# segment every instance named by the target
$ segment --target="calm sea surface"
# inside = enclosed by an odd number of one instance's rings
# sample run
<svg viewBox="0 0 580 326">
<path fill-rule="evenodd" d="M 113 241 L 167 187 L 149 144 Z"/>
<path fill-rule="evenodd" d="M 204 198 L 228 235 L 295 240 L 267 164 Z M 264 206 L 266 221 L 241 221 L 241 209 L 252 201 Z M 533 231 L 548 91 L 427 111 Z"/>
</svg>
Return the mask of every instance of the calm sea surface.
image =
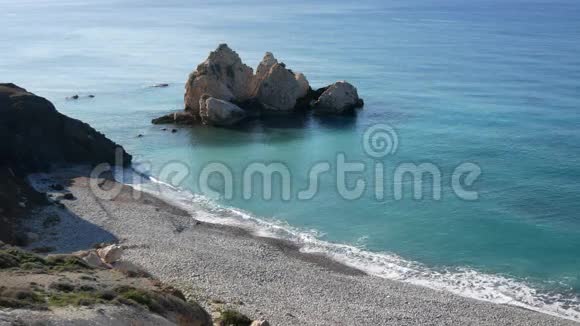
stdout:
<svg viewBox="0 0 580 326">
<path fill-rule="evenodd" d="M 517 304 L 574 318 L 580 316 L 580 133 L 580 2 L 572 0 L 378 1 L 301 1 L 214 1 L 56 0 L 0 1 L 0 81 L 13 82 L 53 101 L 61 112 L 87 122 L 121 144 L 135 156 L 135 167 L 168 182 L 162 171 L 167 162 L 185 162 L 190 172 L 179 188 L 199 195 L 198 174 L 207 163 L 222 162 L 232 169 L 235 189 L 233 199 L 193 197 L 192 209 L 198 216 L 227 216 L 244 220 L 306 244 L 306 250 L 323 252 L 382 277 L 399 279 L 482 299 Z M 366 104 L 357 118 L 307 119 L 253 125 L 243 129 L 181 128 L 175 135 L 149 123 L 151 119 L 182 107 L 186 76 L 220 43 L 227 43 L 253 68 L 268 50 L 294 70 L 304 72 L 315 88 L 344 78 L 356 85 Z M 367 171 L 347 177 L 350 187 L 360 176 L 369 182 L 368 190 L 357 200 L 344 200 L 338 192 L 335 170 L 321 176 L 317 194 L 311 200 L 298 200 L 295 193 L 306 188 L 309 170 L 316 162 L 326 161 L 335 166 L 337 153 L 344 153 L 347 160 L 365 162 Z M 254 188 L 252 200 L 242 198 L 242 170 L 253 162 L 282 162 L 291 170 L 292 200 L 284 201 L 276 190 L 271 200 L 262 199 L 260 187 Z M 442 199 L 434 201 L 429 190 L 422 200 L 413 200 L 410 182 L 404 182 L 404 199 L 396 200 L 393 194 L 393 171 L 400 163 L 434 163 L 441 170 Z M 368 127 L 384 122 L 394 128 L 398 142 L 397 150 L 377 160 L 364 153 L 361 136 Z M 483 173 L 469 189 L 480 193 L 477 201 L 460 200 L 450 187 L 454 168 L 467 161 L 478 165 Z M 385 164 L 385 199 L 376 200 L 372 175 L 376 162 Z M 67 101 L 66 96 L 96 94 L 96 98 Z M 154 83 L 171 83 L 169 88 L 148 88 Z M 212 178 L 212 187 L 223 190 L 223 183 Z"/>
</svg>

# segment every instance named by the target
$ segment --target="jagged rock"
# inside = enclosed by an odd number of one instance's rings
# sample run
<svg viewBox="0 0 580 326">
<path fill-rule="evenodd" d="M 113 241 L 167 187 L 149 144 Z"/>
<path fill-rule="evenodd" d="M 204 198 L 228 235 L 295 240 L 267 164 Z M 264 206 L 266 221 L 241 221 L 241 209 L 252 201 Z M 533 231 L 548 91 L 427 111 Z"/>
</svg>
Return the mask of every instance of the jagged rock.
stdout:
<svg viewBox="0 0 580 326">
<path fill-rule="evenodd" d="M 206 93 L 200 100 L 200 113 L 202 121 L 204 124 L 216 126 L 231 126 L 246 118 L 246 112 L 235 104 L 208 96 Z"/>
<path fill-rule="evenodd" d="M 17 175 L 48 170 L 51 165 L 62 163 L 72 164 L 76 163 L 93 164 L 107 163 L 129 165 L 132 158 L 123 149 L 87 124 L 59 113 L 49 101 L 13 84 L 0 84 L 0 140 L 0 166 L 10 166 Z M 118 150 L 121 155 L 122 161 L 117 162 L 116 157 Z"/>
<path fill-rule="evenodd" d="M 298 82 L 299 88 L 298 98 L 300 98 L 306 96 L 309 90 L 311 89 L 309 83 L 304 74 L 300 73 L 296 73 L 295 76 L 296 81 Z"/>
<path fill-rule="evenodd" d="M 186 111 L 187 112 L 179 111 L 181 112 L 177 112 L 171 113 L 166 115 L 152 120 L 153 125 L 154 124 L 167 124 L 171 123 L 178 124 L 189 125 L 195 123 L 196 119 L 195 118 L 191 113 Z"/>
<path fill-rule="evenodd" d="M 264 106 L 267 110 L 280 111 L 290 111 L 294 109 L 298 99 L 306 95 L 307 89 L 304 89 L 304 82 L 308 83 L 305 78 L 300 78 L 300 83 L 296 76 L 282 64 L 276 62 L 270 69 L 263 79 L 259 83 L 256 95 L 256 97 Z"/>
<path fill-rule="evenodd" d="M 116 262 L 120 260 L 122 255 L 123 251 L 122 247 L 118 245 L 111 245 L 97 250 L 97 253 L 100 258 L 104 263 L 111 264 Z"/>
<path fill-rule="evenodd" d="M 250 326 L 270 326 L 270 323 L 268 321 L 264 320 L 256 320 L 252 322 Z"/>
<path fill-rule="evenodd" d="M 262 60 L 259 64 L 256 70 L 256 73 L 254 77 L 253 82 L 252 97 L 257 97 L 260 85 L 264 80 L 273 66 L 278 63 L 277 59 L 273 55 L 271 52 L 266 52 Z"/>
<path fill-rule="evenodd" d="M 197 70 L 191 74 L 186 85 L 185 102 L 186 111 L 190 111 L 195 115 L 199 115 L 199 100 L 203 94 L 207 94 L 212 97 L 219 99 L 228 101 L 235 100 L 242 101 L 247 100 L 251 96 L 253 76 L 253 70 L 248 65 L 243 64 L 238 54 L 227 46 L 227 44 L 220 44 L 216 50 L 210 53 L 207 59 L 197 67 Z"/>
<path fill-rule="evenodd" d="M 327 88 L 320 96 L 314 104 L 314 114 L 344 114 L 353 112 L 353 109 L 363 106 L 363 101 L 359 98 L 357 90 L 353 85 L 345 81 L 338 81 Z"/>
</svg>

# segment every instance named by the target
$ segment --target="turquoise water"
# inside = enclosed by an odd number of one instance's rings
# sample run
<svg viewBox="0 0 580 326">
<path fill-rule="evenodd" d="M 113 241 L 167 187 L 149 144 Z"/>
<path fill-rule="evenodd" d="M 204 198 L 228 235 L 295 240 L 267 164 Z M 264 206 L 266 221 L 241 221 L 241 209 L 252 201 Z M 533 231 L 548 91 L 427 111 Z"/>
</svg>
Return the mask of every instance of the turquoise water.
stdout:
<svg viewBox="0 0 580 326">
<path fill-rule="evenodd" d="M 86 121 L 134 153 L 137 169 L 152 165 L 151 174 L 157 177 L 166 162 L 185 162 L 191 174 L 178 186 L 195 193 L 200 191 L 197 178 L 202 167 L 211 162 L 223 162 L 233 169 L 236 190 L 232 200 L 220 198 L 211 203 L 236 209 L 248 216 L 299 232 L 313 251 L 324 251 L 378 275 L 405 280 L 484 299 L 520 304 L 571 317 L 580 315 L 577 297 L 580 292 L 580 132 L 580 3 L 574 0 L 552 1 L 463 1 L 443 0 L 328 2 L 283 1 L 231 3 L 224 1 L 72 1 L 0 1 L 0 74 L 2 81 L 11 81 L 51 100 L 64 113 Z M 267 50 L 272 52 L 294 70 L 304 72 L 313 86 L 322 86 L 343 78 L 356 85 L 366 104 L 356 119 L 314 119 L 253 125 L 243 129 L 181 128 L 175 135 L 150 124 L 151 119 L 182 107 L 185 78 L 217 45 L 226 41 L 253 68 Z M 323 175 L 317 195 L 311 200 L 296 200 L 295 192 L 306 187 L 309 168 L 319 161 L 335 162 L 337 153 L 344 152 L 348 160 L 365 162 L 369 170 L 362 174 L 369 180 L 376 161 L 364 153 L 360 139 L 367 127 L 385 122 L 397 131 L 398 151 L 379 160 L 387 166 L 387 177 L 400 162 L 433 163 L 442 171 L 442 199 L 412 200 L 410 187 L 405 188 L 405 199 L 395 200 L 390 190 L 381 201 L 369 190 L 358 200 L 344 200 L 337 191 L 334 173 Z M 241 189 L 243 168 L 253 162 L 284 162 L 292 172 L 293 198 L 285 202 L 275 190 L 273 200 L 263 200 L 257 188 L 253 200 L 244 200 Z M 460 200 L 451 190 L 450 178 L 455 166 L 465 162 L 476 163 L 483 172 L 471 189 L 480 193 L 477 201 Z M 96 98 L 67 101 L 65 96 L 95 94 Z M 147 86 L 163 81 L 172 84 L 163 90 Z M 329 246 L 327 242 L 352 246 Z M 388 177 L 384 185 L 394 186 Z M 218 179 L 214 187 L 223 188 Z"/>
</svg>

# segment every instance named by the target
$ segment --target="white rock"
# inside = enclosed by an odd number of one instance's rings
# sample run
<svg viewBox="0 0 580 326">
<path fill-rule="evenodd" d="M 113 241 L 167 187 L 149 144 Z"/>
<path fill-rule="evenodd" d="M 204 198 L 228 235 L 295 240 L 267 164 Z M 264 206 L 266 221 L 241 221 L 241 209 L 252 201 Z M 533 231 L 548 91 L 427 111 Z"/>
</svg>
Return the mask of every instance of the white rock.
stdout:
<svg viewBox="0 0 580 326">
<path fill-rule="evenodd" d="M 195 115 L 199 114 L 199 100 L 203 94 L 207 94 L 212 97 L 228 101 L 235 99 L 241 101 L 247 100 L 251 95 L 254 77 L 252 68 L 242 63 L 239 55 L 225 44 L 221 44 L 215 51 L 211 52 L 206 60 L 198 66 L 196 71 L 191 74 L 186 85 L 185 103 L 186 109 L 192 111 Z"/>
<path fill-rule="evenodd" d="M 250 326 L 270 326 L 269 322 L 265 320 L 256 320 L 252 322 Z"/>
<path fill-rule="evenodd" d="M 319 114 L 343 114 L 352 111 L 354 108 L 362 106 L 362 100 L 359 98 L 356 87 L 345 81 L 338 81 L 328 87 L 314 104 L 314 113 Z"/>
<path fill-rule="evenodd" d="M 204 95 L 200 101 L 200 115 L 203 123 L 208 125 L 221 126 L 231 126 L 237 123 L 246 117 L 246 112 L 234 104 L 229 102 Z"/>
<path fill-rule="evenodd" d="M 97 254 L 97 253 L 93 251 L 89 251 L 88 254 L 81 258 L 90 266 L 96 268 L 102 268 L 106 267 L 101 259 Z"/>
<path fill-rule="evenodd" d="M 123 251 L 122 247 L 118 245 L 111 245 L 97 250 L 97 253 L 100 258 L 104 263 L 111 264 L 116 262 L 120 260 L 122 255 Z"/>
</svg>

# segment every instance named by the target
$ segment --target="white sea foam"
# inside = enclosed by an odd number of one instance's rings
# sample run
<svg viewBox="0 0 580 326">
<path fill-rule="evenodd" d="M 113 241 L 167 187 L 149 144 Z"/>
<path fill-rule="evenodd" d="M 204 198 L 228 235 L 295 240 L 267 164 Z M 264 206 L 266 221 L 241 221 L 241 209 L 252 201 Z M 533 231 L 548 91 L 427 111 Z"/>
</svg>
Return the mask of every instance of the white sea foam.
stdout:
<svg viewBox="0 0 580 326">
<path fill-rule="evenodd" d="M 292 241 L 300 245 L 303 252 L 323 254 L 335 260 L 375 276 L 422 286 L 437 290 L 448 291 L 461 296 L 501 304 L 508 304 L 580 322 L 580 300 L 577 296 L 543 293 L 522 282 L 503 276 L 483 273 L 467 268 L 456 268 L 444 270 L 435 270 L 419 263 L 406 260 L 392 253 L 380 253 L 368 251 L 354 245 L 338 244 L 320 240 L 320 233 L 315 230 L 302 230 L 291 226 L 284 222 L 258 217 L 239 209 L 221 206 L 214 201 L 139 173 L 144 182 L 129 184 L 134 188 L 157 196 L 189 212 L 197 219 L 201 221 L 242 227 L 250 230 L 259 236 L 278 238 Z"/>
</svg>

